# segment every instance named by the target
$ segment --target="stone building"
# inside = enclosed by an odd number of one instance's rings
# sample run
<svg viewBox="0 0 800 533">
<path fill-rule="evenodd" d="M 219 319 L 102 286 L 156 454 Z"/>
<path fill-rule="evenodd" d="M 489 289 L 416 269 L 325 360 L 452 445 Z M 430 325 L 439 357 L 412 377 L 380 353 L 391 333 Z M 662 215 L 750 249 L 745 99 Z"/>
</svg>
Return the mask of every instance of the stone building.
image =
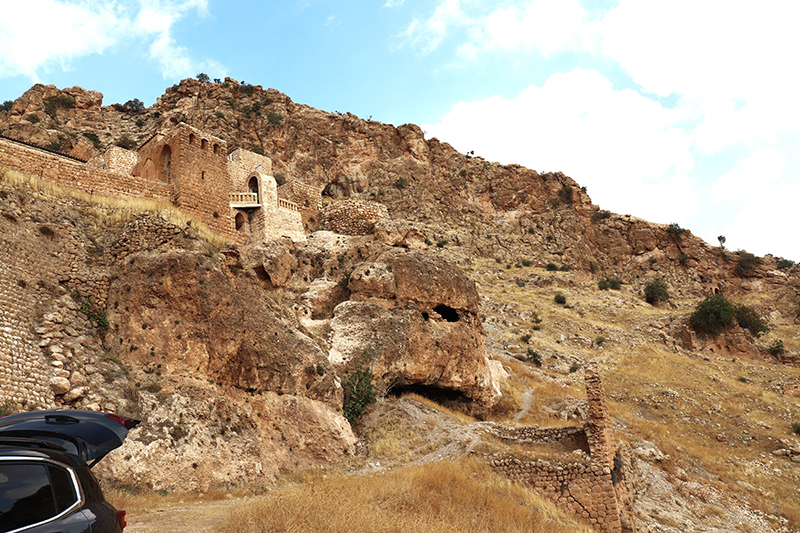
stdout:
<svg viewBox="0 0 800 533">
<path fill-rule="evenodd" d="M 227 142 L 186 124 L 181 124 L 156 132 L 134 152 L 114 146 L 88 161 L 82 161 L 10 139 L 0 137 L 0 165 L 27 174 L 34 174 L 68 188 L 110 197 L 156 199 L 174 205 L 212 229 L 240 243 L 260 242 L 283 238 L 301 242 L 318 224 L 321 199 L 319 188 L 292 180 L 279 188 L 272 174 L 271 159 L 240 148 L 228 154 Z"/>
</svg>

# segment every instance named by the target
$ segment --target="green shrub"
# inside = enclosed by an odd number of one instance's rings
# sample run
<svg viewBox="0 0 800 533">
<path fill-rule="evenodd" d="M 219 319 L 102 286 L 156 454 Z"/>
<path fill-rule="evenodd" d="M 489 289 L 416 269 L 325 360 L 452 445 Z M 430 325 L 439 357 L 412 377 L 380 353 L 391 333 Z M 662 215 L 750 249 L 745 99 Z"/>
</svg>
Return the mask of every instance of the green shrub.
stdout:
<svg viewBox="0 0 800 533">
<path fill-rule="evenodd" d="M 553 263 L 547 263 L 545 268 L 546 268 L 547 271 L 557 271 L 559 266 Z"/>
<path fill-rule="evenodd" d="M 782 258 L 777 259 L 777 269 L 782 270 L 790 268 L 795 265 L 794 261 Z"/>
<path fill-rule="evenodd" d="M 658 279 L 650 282 L 646 285 L 644 291 L 645 297 L 645 301 L 650 304 L 653 305 L 660 302 L 666 302 L 669 298 L 668 287 L 664 281 Z"/>
<path fill-rule="evenodd" d="M 269 113 L 268 111 L 267 117 L 268 123 L 273 125 L 277 125 L 281 124 L 283 119 L 282 119 L 281 115 L 275 112 L 270 111 Z"/>
<path fill-rule="evenodd" d="M 495 257 L 494 259 L 496 263 L 500 264 L 502 263 L 502 259 L 498 257 Z"/>
<path fill-rule="evenodd" d="M 101 142 L 97 134 L 92 132 L 84 132 L 82 135 L 93 143 L 94 147 L 98 149 L 101 144 Z"/>
<path fill-rule="evenodd" d="M 122 136 L 122 138 L 118 140 L 115 144 L 118 146 L 128 150 L 134 150 L 137 146 L 136 141 L 126 134 Z"/>
<path fill-rule="evenodd" d="M 529 267 L 532 265 L 532 261 L 528 259 L 523 259 L 521 262 L 524 267 Z"/>
<path fill-rule="evenodd" d="M 145 123 L 142 119 L 138 119 L 136 122 L 136 126 L 139 127 L 143 127 Z"/>
<path fill-rule="evenodd" d="M 376 401 L 376 392 L 372 384 L 372 370 L 368 367 L 359 366 L 355 371 L 346 373 L 342 382 L 342 386 L 344 394 L 343 409 L 343 414 L 352 425 L 362 416 L 368 405 Z"/>
<path fill-rule="evenodd" d="M 609 278 L 608 281 L 609 287 L 614 290 L 619 290 L 621 289 L 622 281 L 616 278 Z"/>
<path fill-rule="evenodd" d="M 449 241 L 445 239 L 441 239 L 437 241 L 436 246 L 439 248 L 443 248 Z"/>
<path fill-rule="evenodd" d="M 791 425 L 793 431 L 798 435 L 800 435 L 800 422 L 792 422 Z"/>
<path fill-rule="evenodd" d="M 566 265 L 561 265 L 563 266 L 559 267 L 559 271 L 565 272 L 569 272 L 570 271 L 570 267 Z"/>
<path fill-rule="evenodd" d="M 598 289 L 601 290 L 609 290 L 610 287 L 609 282 L 607 279 L 603 279 L 598 282 Z"/>
<path fill-rule="evenodd" d="M 654 256 L 650 256 L 648 259 L 648 261 L 650 265 L 654 265 L 658 261 L 656 257 Z"/>
<path fill-rule="evenodd" d="M 768 332 L 769 328 L 766 322 L 751 308 L 745 305 L 736 306 L 736 317 L 737 321 L 742 328 L 749 330 L 753 336 L 758 337 Z"/>
<path fill-rule="evenodd" d="M 782 339 L 775 339 L 772 343 L 768 349 L 769 353 L 774 356 L 779 356 L 785 352 L 785 348 Z"/>
<path fill-rule="evenodd" d="M 404 177 L 399 177 L 394 183 L 395 187 L 402 190 L 408 187 L 408 180 Z"/>
<path fill-rule="evenodd" d="M 28 121 L 33 124 L 37 124 L 40 120 L 39 116 L 37 114 L 31 113 L 33 114 L 29 114 L 24 118 Z"/>
<path fill-rule="evenodd" d="M 608 211 L 604 210 L 597 210 L 592 213 L 591 220 L 594 224 L 602 220 L 609 218 L 612 214 Z"/>
<path fill-rule="evenodd" d="M 573 188 L 567 184 L 563 184 L 561 189 L 558 194 L 558 196 L 562 203 L 567 204 L 573 204 Z"/>
<path fill-rule="evenodd" d="M 554 302 L 558 304 L 562 305 L 566 304 L 566 297 L 561 293 L 557 293 L 554 297 Z"/>
<path fill-rule="evenodd" d="M 238 87 L 238 92 L 246 96 L 250 96 L 253 94 L 254 90 L 254 86 L 250 84 L 244 82 Z"/>
<path fill-rule="evenodd" d="M 606 339 L 604 336 L 600 335 L 595 338 L 594 343 L 598 346 L 602 345 L 606 340 Z"/>
<path fill-rule="evenodd" d="M 145 106 L 143 102 L 137 98 L 135 98 L 124 103 L 122 107 L 124 111 L 133 113 L 137 113 L 143 110 Z"/>
<path fill-rule="evenodd" d="M 667 231 L 672 238 L 677 241 L 681 237 L 684 230 L 676 223 L 670 223 L 668 226 Z"/>
<path fill-rule="evenodd" d="M 721 294 L 708 297 L 697 305 L 689 319 L 690 325 L 698 332 L 709 334 L 714 336 L 719 334 L 727 328 L 734 325 L 734 321 L 736 318 L 736 306 L 729 301 Z"/>
<path fill-rule="evenodd" d="M 215 111 L 214 115 L 216 116 L 214 117 L 221 119 L 225 117 L 224 113 L 220 111 Z"/>
<path fill-rule="evenodd" d="M 743 277 L 751 276 L 754 272 L 759 263 L 759 259 L 751 253 L 744 251 L 740 251 L 738 260 L 734 272 L 740 276 Z"/>
<path fill-rule="evenodd" d="M 685 253 L 680 253 L 677 259 L 680 265 L 685 266 L 688 264 L 689 256 Z"/>
<path fill-rule="evenodd" d="M 531 361 L 538 367 L 542 367 L 542 360 L 540 355 L 532 349 L 528 348 L 527 350 L 528 358 Z"/>
<path fill-rule="evenodd" d="M 0 110 L 7 112 L 12 108 L 14 102 L 10 100 L 7 100 L 3 102 L 2 106 L 0 106 Z"/>
</svg>

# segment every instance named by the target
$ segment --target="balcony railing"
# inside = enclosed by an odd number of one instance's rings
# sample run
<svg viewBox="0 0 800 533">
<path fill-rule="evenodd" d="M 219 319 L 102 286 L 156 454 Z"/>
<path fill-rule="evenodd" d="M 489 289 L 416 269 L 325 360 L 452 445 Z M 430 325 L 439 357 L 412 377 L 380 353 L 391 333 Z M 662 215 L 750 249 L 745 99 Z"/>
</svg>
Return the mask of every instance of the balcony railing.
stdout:
<svg viewBox="0 0 800 533">
<path fill-rule="evenodd" d="M 253 192 L 247 192 L 243 193 L 230 193 L 230 205 L 246 205 L 248 206 L 259 205 L 258 198 L 258 194 Z"/>
<path fill-rule="evenodd" d="M 284 199 L 278 198 L 278 207 L 283 209 L 295 211 L 299 211 L 299 206 L 295 203 Z"/>
</svg>

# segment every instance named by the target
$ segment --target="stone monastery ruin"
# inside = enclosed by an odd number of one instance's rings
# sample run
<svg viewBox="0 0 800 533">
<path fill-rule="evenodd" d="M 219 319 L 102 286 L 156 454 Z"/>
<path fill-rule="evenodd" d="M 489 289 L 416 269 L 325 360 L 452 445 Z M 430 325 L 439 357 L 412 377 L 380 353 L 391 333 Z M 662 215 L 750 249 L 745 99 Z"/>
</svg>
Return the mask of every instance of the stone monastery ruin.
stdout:
<svg viewBox="0 0 800 533">
<path fill-rule="evenodd" d="M 159 131 L 141 145 L 137 152 L 115 146 L 86 162 L 7 138 L 0 138 L 0 164 L 14 170 L 35 175 L 69 188 L 103 196 L 160 200 L 180 208 L 212 229 L 240 243 L 268 241 L 285 237 L 295 241 L 304 240 L 307 232 L 319 219 L 321 195 L 316 187 L 294 180 L 279 186 L 273 176 L 270 158 L 240 148 L 228 154 L 226 142 L 183 123 L 165 130 Z"/>
</svg>

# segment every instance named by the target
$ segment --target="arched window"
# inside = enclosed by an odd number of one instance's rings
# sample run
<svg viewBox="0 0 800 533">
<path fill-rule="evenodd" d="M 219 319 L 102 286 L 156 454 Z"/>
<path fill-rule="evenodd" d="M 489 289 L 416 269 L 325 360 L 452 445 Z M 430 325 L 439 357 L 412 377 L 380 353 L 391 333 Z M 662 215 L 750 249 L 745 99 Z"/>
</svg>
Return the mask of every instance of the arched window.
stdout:
<svg viewBox="0 0 800 533">
<path fill-rule="evenodd" d="M 249 181 L 248 186 L 249 191 L 256 194 L 256 199 L 257 203 L 260 203 L 259 198 L 259 188 L 258 179 L 256 176 L 252 176 Z"/>
<path fill-rule="evenodd" d="M 215 143 L 213 146 L 213 152 L 215 155 L 219 155 L 220 146 L 219 145 Z"/>
<path fill-rule="evenodd" d="M 203 150 L 207 150 L 208 148 L 208 142 L 206 139 L 202 139 L 201 144 L 201 149 Z"/>
<path fill-rule="evenodd" d="M 193 133 L 189 135 L 189 144 L 191 145 L 195 145 L 196 141 L 196 137 Z"/>
<path fill-rule="evenodd" d="M 236 214 L 235 219 L 235 227 L 237 231 L 241 231 L 244 227 L 245 223 L 245 217 L 243 213 L 240 212 Z"/>
</svg>

